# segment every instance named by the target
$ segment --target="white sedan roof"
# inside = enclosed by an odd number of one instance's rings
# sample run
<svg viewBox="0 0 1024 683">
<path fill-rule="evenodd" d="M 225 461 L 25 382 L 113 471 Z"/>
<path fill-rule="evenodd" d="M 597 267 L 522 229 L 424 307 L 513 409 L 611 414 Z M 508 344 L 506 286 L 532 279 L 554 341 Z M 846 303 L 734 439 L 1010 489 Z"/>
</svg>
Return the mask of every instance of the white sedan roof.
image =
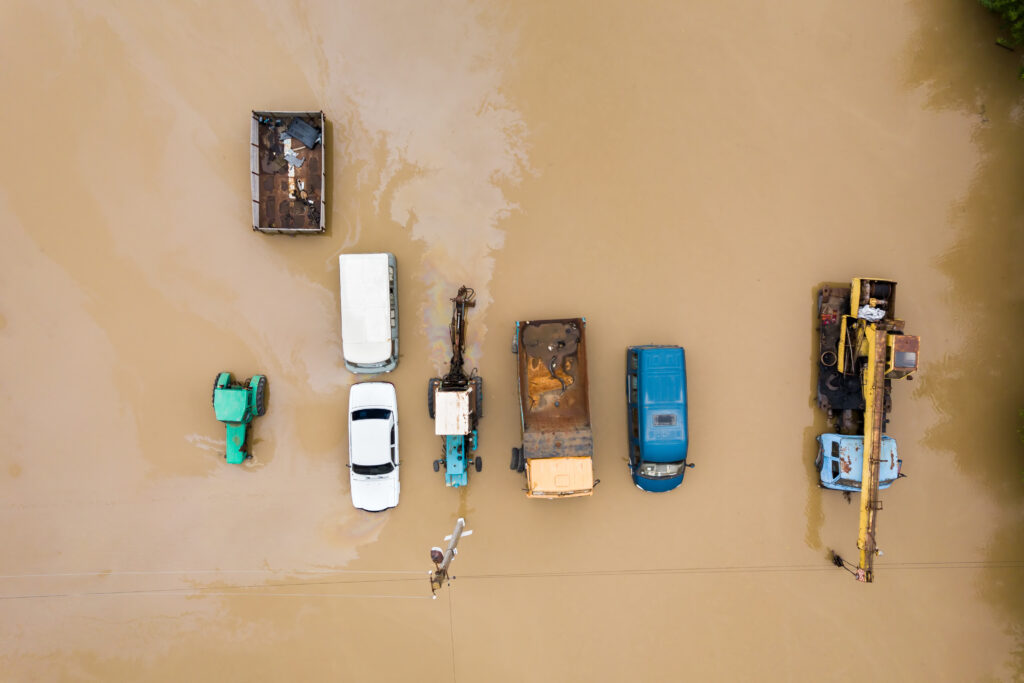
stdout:
<svg viewBox="0 0 1024 683">
<path fill-rule="evenodd" d="M 362 465 L 380 465 L 390 462 L 390 431 L 391 423 L 390 419 L 362 419 L 351 422 L 351 455 L 353 464 Z"/>
</svg>

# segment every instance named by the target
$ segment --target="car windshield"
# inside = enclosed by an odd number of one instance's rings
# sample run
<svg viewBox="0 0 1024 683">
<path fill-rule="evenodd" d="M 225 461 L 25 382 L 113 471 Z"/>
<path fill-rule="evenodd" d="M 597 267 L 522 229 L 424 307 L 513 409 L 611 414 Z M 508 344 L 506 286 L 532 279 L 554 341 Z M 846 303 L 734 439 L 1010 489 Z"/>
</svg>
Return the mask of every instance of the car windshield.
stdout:
<svg viewBox="0 0 1024 683">
<path fill-rule="evenodd" d="M 356 474 L 365 475 L 382 475 L 390 473 L 394 470 L 394 465 L 391 463 L 383 463 L 385 464 L 373 465 L 361 465 L 353 464 L 352 469 Z"/>
<path fill-rule="evenodd" d="M 685 461 L 681 462 L 667 463 L 655 463 L 651 462 L 645 463 L 641 466 L 639 474 L 644 477 L 653 478 L 662 478 L 679 476 L 682 472 L 685 466 Z"/>
<path fill-rule="evenodd" d="M 368 419 L 388 419 L 391 415 L 391 411 L 386 409 L 378 408 L 369 408 L 367 409 L 360 409 L 352 412 L 351 417 L 353 421 Z"/>
</svg>

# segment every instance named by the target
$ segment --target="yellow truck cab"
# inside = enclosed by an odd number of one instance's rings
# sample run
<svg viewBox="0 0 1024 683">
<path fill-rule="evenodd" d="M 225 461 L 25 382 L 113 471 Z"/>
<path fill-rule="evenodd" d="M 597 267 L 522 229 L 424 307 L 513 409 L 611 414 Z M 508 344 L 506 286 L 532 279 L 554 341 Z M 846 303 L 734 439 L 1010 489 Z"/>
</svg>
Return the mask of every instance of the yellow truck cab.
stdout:
<svg viewBox="0 0 1024 683">
<path fill-rule="evenodd" d="M 512 449 L 511 469 L 526 474 L 527 497 L 552 499 L 592 495 L 595 484 L 592 461 L 593 445 L 590 416 L 585 341 L 585 320 L 581 318 L 517 322 L 513 350 L 517 357 L 522 430 L 522 445 Z"/>
</svg>

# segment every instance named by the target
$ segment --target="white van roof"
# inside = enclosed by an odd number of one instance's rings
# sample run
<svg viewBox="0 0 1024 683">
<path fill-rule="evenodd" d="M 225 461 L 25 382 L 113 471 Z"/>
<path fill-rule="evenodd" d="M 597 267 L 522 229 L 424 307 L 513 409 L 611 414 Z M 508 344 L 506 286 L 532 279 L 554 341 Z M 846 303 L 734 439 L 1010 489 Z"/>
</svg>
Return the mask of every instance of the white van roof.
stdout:
<svg viewBox="0 0 1024 683">
<path fill-rule="evenodd" d="M 343 355 L 349 362 L 357 364 L 379 363 L 388 360 L 392 354 L 392 344 L 389 287 L 389 254 L 339 254 L 339 266 Z"/>
</svg>

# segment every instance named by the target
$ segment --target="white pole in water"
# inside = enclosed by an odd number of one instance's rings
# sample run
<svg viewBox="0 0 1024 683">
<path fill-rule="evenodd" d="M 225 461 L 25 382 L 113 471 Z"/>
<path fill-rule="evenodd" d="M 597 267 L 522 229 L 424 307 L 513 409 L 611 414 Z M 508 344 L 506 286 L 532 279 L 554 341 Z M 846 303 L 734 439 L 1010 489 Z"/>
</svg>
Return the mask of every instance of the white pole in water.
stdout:
<svg viewBox="0 0 1024 683">
<path fill-rule="evenodd" d="M 460 517 L 457 521 L 451 535 L 444 538 L 449 541 L 447 549 L 442 552 L 438 546 L 431 549 L 431 558 L 436 568 L 431 574 L 431 582 L 432 592 L 436 592 L 448 577 L 448 570 L 458 551 L 457 546 L 461 537 L 470 535 L 474 532 L 465 530 L 465 519 Z"/>
</svg>

